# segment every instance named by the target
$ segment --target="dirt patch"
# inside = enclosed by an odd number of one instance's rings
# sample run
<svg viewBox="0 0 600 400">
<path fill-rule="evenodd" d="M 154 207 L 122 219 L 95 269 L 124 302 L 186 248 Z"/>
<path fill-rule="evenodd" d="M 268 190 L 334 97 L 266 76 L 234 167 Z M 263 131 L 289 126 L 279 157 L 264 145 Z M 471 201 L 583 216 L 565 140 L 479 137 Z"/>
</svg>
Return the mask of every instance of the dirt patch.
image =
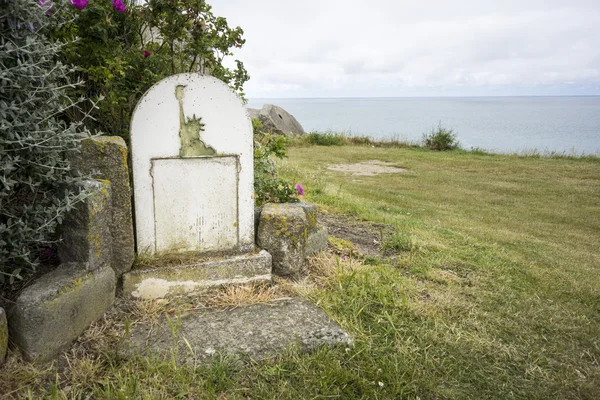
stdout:
<svg viewBox="0 0 600 400">
<path fill-rule="evenodd" d="M 389 173 L 400 173 L 407 172 L 407 170 L 399 167 L 393 163 L 376 160 L 371 160 L 358 163 L 348 164 L 338 164 L 330 165 L 326 168 L 333 171 L 348 173 L 354 176 L 372 176 Z"/>
<path fill-rule="evenodd" d="M 382 255 L 381 243 L 396 230 L 393 226 L 384 224 L 379 224 L 363 221 L 359 221 L 352 217 L 343 215 L 326 213 L 322 212 L 318 214 L 318 220 L 321 225 L 327 227 L 329 235 L 351 242 L 361 254 L 371 256 L 378 257 Z"/>
</svg>

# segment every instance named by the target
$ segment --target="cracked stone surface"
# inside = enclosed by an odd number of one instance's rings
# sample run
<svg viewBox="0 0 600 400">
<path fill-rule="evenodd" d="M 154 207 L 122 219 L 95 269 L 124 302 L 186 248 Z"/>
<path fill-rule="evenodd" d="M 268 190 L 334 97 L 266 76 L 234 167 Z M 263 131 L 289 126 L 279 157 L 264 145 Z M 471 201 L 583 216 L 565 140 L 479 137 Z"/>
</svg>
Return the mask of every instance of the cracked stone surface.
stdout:
<svg viewBox="0 0 600 400">
<path fill-rule="evenodd" d="M 206 309 L 188 313 L 179 317 L 171 317 L 171 326 L 166 318 L 156 326 L 138 325 L 133 328 L 127 344 L 133 353 L 145 354 L 152 353 L 169 357 L 176 342 L 180 361 L 199 359 L 206 359 L 215 354 L 231 353 L 250 356 L 254 359 L 259 359 L 276 354 L 295 344 L 299 344 L 304 351 L 309 351 L 320 345 L 330 345 L 338 343 L 352 344 L 351 339 L 336 322 L 332 321 L 321 309 L 303 298 L 287 298 L 265 304 L 258 304 L 227 309 Z M 174 336 L 172 326 L 178 327 Z"/>
</svg>

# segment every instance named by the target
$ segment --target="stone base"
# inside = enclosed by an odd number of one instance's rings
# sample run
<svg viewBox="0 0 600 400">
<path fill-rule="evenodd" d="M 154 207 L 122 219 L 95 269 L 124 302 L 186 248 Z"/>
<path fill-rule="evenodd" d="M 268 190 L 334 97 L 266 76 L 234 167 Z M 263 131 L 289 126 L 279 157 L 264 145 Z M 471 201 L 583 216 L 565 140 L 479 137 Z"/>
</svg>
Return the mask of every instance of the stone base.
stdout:
<svg viewBox="0 0 600 400">
<path fill-rule="evenodd" d="M 295 344 L 299 344 L 303 350 L 308 351 L 319 345 L 341 343 L 351 344 L 351 340 L 338 324 L 333 321 L 318 307 L 302 298 L 288 298 L 266 304 L 258 304 L 228 309 L 211 309 L 191 312 L 181 316 L 177 324 L 181 323 L 178 333 L 174 335 L 167 320 L 163 320 L 158 326 L 135 325 L 126 343 L 131 354 L 136 353 L 144 355 L 148 353 L 171 357 L 173 348 L 177 349 L 178 359 L 182 362 L 208 358 L 216 353 L 230 353 L 248 355 L 254 359 L 258 359 L 278 353 Z M 172 316 L 173 320 L 179 317 Z"/>
<path fill-rule="evenodd" d="M 74 265 L 61 265 L 58 269 L 43 276 L 32 285 L 24 290 L 18 298 L 15 306 L 9 311 L 9 326 L 11 339 L 17 344 L 27 359 L 32 360 L 45 361 L 56 357 L 92 323 L 99 319 L 114 304 L 116 283 L 114 271 L 107 266 L 88 272 L 81 266 Z"/>
<path fill-rule="evenodd" d="M 144 269 L 134 269 L 123 275 L 123 295 L 143 299 L 154 299 L 170 297 L 181 295 L 189 295 L 203 291 L 207 288 L 229 284 L 266 281 L 271 279 L 271 269 L 272 261 L 271 256 L 268 252 L 263 250 L 256 254 L 249 254 L 231 257 L 223 257 L 192 265 L 169 267 L 159 267 Z"/>
<path fill-rule="evenodd" d="M 319 226 L 317 222 L 317 205 L 306 203 L 291 203 L 279 204 L 269 203 L 254 211 L 257 228 L 256 237 L 258 246 L 270 252 L 273 258 L 273 273 L 282 276 L 299 276 L 305 264 L 306 258 L 327 249 L 328 243 L 328 233 L 327 228 Z"/>
</svg>

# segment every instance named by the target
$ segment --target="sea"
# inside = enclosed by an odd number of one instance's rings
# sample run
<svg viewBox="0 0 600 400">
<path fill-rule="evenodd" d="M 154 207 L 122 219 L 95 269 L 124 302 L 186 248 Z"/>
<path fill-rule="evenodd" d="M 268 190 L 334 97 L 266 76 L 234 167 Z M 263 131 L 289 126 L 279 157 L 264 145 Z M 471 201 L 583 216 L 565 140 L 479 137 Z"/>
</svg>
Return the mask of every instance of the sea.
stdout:
<svg viewBox="0 0 600 400">
<path fill-rule="evenodd" d="M 297 118 L 306 131 L 337 132 L 353 135 L 363 135 L 378 139 L 396 139 L 416 142 L 422 139 L 423 134 L 441 125 L 445 128 L 452 129 L 459 141 L 462 148 L 469 149 L 475 148 L 502 153 L 557 153 L 569 155 L 600 155 L 600 96 L 575 96 L 571 97 L 454 97 L 432 98 L 321 98 L 249 99 L 248 107 L 261 109 L 264 104 L 274 104 L 282 107 Z"/>
</svg>

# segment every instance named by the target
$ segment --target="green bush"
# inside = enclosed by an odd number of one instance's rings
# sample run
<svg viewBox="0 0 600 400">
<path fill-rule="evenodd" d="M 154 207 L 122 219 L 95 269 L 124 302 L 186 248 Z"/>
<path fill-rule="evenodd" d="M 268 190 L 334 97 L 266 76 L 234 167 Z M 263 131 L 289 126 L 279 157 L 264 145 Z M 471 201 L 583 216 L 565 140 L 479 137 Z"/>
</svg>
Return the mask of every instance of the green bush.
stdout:
<svg viewBox="0 0 600 400">
<path fill-rule="evenodd" d="M 268 202 L 282 203 L 299 201 L 295 196 L 298 193 L 291 183 L 283 179 L 278 178 L 274 161 L 271 157 L 274 156 L 281 159 L 286 156 L 286 148 L 291 140 L 282 135 L 277 135 L 266 133 L 262 131 L 262 123 L 257 119 L 252 119 L 254 139 L 254 179 L 255 201 L 256 205 L 261 205 Z"/>
<path fill-rule="evenodd" d="M 305 137 L 306 142 L 313 145 L 330 146 L 337 146 L 344 145 L 346 141 L 343 135 L 332 133 L 325 133 L 311 132 L 313 133 L 306 134 Z"/>
<path fill-rule="evenodd" d="M 61 44 L 51 42 L 43 33 L 54 17 L 49 9 L 50 2 L 41 5 L 35 0 L 0 0 L 0 141 L 0 282 L 18 280 L 24 270 L 33 270 L 38 263 L 40 252 L 55 239 L 54 233 L 64 216 L 85 194 L 67 190 L 76 180 L 70 176 L 70 166 L 65 157 L 65 152 L 78 150 L 81 138 L 87 135 L 80 122 L 67 124 L 56 116 L 74 110 L 78 104 L 66 96 L 66 89 L 75 89 L 78 85 L 69 83 L 68 75 L 74 71 L 56 60 L 57 55 L 63 48 Z"/>
<path fill-rule="evenodd" d="M 78 68 L 71 76 L 86 81 L 85 85 L 77 88 L 75 94 L 89 99 L 81 113 L 71 113 L 67 117 L 75 122 L 88 112 L 94 117 L 85 122 L 90 129 L 128 138 L 131 115 L 141 96 L 154 84 L 168 76 L 184 72 L 198 72 L 215 76 L 228 84 L 243 97 L 243 84 L 250 78 L 242 63 L 236 60 L 234 69 L 223 66 L 224 58 L 232 55 L 232 49 L 241 48 L 245 42 L 241 27 L 230 28 L 225 18 L 215 16 L 211 10 L 211 6 L 204 1 L 174 0 L 149 0 L 138 6 L 133 0 L 124 0 L 127 6 L 125 11 L 114 9 L 112 0 L 90 0 L 83 9 L 75 8 L 69 0 L 56 8 L 67 22 L 52 31 L 53 37 L 70 42 L 61 53 L 62 61 Z M 93 107 L 94 102 L 98 104 L 98 108 Z"/>
<path fill-rule="evenodd" d="M 440 122 L 437 128 L 433 128 L 430 132 L 424 134 L 423 139 L 425 146 L 432 150 L 439 151 L 443 151 L 452 150 L 458 148 L 459 144 L 457 138 L 452 129 L 448 129 L 443 127 Z"/>
</svg>

